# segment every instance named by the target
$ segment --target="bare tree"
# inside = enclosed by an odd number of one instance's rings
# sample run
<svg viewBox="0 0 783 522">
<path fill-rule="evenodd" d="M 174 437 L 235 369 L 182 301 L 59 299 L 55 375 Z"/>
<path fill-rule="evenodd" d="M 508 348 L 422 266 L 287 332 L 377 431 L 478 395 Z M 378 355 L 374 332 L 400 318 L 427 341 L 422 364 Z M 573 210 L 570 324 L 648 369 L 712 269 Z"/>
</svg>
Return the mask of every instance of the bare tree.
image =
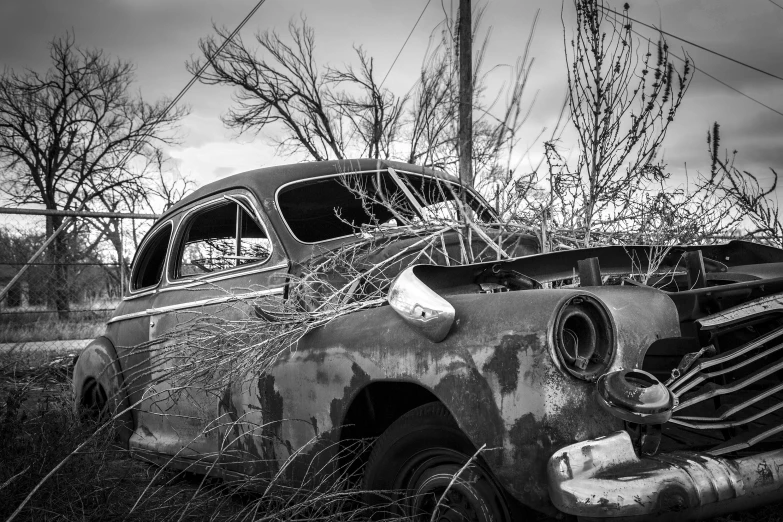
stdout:
<svg viewBox="0 0 783 522">
<path fill-rule="evenodd" d="M 183 107 L 168 110 L 169 102 L 165 99 L 150 104 L 130 92 L 134 75 L 133 64 L 106 56 L 101 50 L 85 50 L 77 47 L 72 32 L 50 43 L 51 68 L 43 74 L 30 70 L 19 72 L 6 68 L 0 76 L 0 165 L 4 168 L 0 178 L 4 192 L 16 203 L 38 203 L 49 209 L 71 210 L 97 200 L 112 191 L 117 191 L 136 184 L 138 176 L 132 169 L 134 158 L 152 153 L 157 145 L 171 142 L 167 131 L 187 112 Z M 60 235 L 53 243 L 49 254 L 54 267 L 53 303 L 61 313 L 68 310 L 66 259 L 68 255 L 66 236 Z M 47 236 L 60 226 L 63 218 L 54 216 L 47 223 Z"/>
<path fill-rule="evenodd" d="M 136 166 L 136 176 L 133 182 L 125 185 L 122 190 L 103 191 L 84 207 L 89 210 L 136 214 L 159 214 L 168 209 L 195 188 L 195 181 L 181 174 L 176 168 L 171 168 L 166 158 L 161 150 L 155 150 L 145 158 L 144 166 Z M 118 289 L 122 289 L 124 274 L 130 274 L 131 257 L 138 247 L 142 238 L 153 222 L 145 220 L 129 220 L 130 224 L 117 216 L 104 218 L 91 218 L 89 234 L 94 245 L 98 245 L 103 239 L 107 239 L 114 249 L 114 254 L 120 267 L 119 273 L 107 271 L 108 276 L 116 282 Z"/>
<path fill-rule="evenodd" d="M 330 68 L 326 78 L 333 86 L 346 86 L 350 89 L 334 93 L 332 101 L 335 109 L 349 125 L 349 131 L 344 143 L 358 143 L 361 149 L 360 156 L 387 159 L 395 155 L 393 149 L 401 131 L 403 110 L 407 102 L 407 96 L 397 97 L 379 85 L 374 75 L 373 61 L 360 46 L 355 49 L 359 62 L 359 70 L 355 71 L 350 65 L 344 70 Z"/>
<path fill-rule="evenodd" d="M 783 247 L 783 231 L 778 204 L 771 197 L 777 188 L 778 174 L 774 169 L 770 168 L 773 178 L 769 187 L 765 188 L 757 176 L 745 170 L 740 170 L 736 165 L 737 151 L 720 153 L 720 126 L 716 121 L 707 135 L 708 150 L 711 160 L 710 176 L 700 179 L 700 189 L 704 191 L 713 191 L 728 202 L 732 209 L 731 215 L 727 217 L 734 225 L 743 227 L 747 236 Z"/>
<path fill-rule="evenodd" d="M 584 246 L 590 246 L 592 232 L 609 222 L 618 223 L 629 217 L 624 214 L 632 210 L 634 201 L 639 201 L 647 182 L 660 182 L 666 178 L 663 164 L 657 161 L 657 154 L 684 96 L 692 76 L 690 62 L 686 59 L 683 69 L 678 72 L 669 59 L 669 47 L 661 37 L 656 46 L 639 47 L 632 33 L 632 26 L 627 14 L 629 6 L 625 3 L 623 16 L 618 19 L 606 11 L 603 0 L 575 0 L 576 16 L 576 31 L 570 42 L 565 42 L 568 70 L 569 104 L 572 122 L 578 136 L 579 156 L 573 168 L 565 163 L 553 143 L 546 145 L 553 203 L 560 215 L 560 225 L 581 230 Z"/>
<path fill-rule="evenodd" d="M 199 45 L 203 55 L 210 65 L 199 78 L 201 82 L 210 85 L 228 85 L 234 87 L 236 104 L 223 119 L 225 124 L 242 132 L 257 132 L 268 125 L 282 123 L 286 132 L 278 143 L 278 151 L 291 154 L 304 151 L 316 161 L 344 158 L 345 144 L 340 115 L 330 103 L 332 96 L 328 89 L 328 81 L 315 60 L 315 36 L 313 30 L 302 17 L 301 26 L 291 22 L 289 26 L 290 46 L 275 31 L 256 34 L 256 40 L 264 54 L 259 55 L 245 44 L 239 35 L 228 41 L 229 30 L 215 26 L 215 35 L 200 40 Z M 188 69 L 192 72 L 199 70 L 203 63 L 200 59 L 188 64 Z M 222 50 L 217 50 L 228 40 Z"/>
<path fill-rule="evenodd" d="M 241 132 L 279 131 L 273 125 L 283 125 L 283 131 L 276 139 L 279 151 L 288 154 L 304 154 L 316 161 L 353 155 L 403 160 L 456 172 L 457 157 L 457 92 L 453 19 L 446 18 L 441 35 L 427 51 L 417 80 L 409 94 L 397 96 L 378 81 L 373 59 L 360 47 L 355 48 L 359 66 L 319 66 L 316 59 L 314 31 L 304 18 L 289 24 L 288 39 L 270 31 L 256 35 L 257 50 L 251 48 L 239 37 L 227 42 L 229 31 L 215 27 L 215 34 L 199 41 L 203 57 L 187 65 L 191 71 L 199 70 L 206 61 L 210 65 L 200 79 L 205 84 L 234 86 L 236 104 L 223 118 L 227 126 Z M 511 152 L 524 117 L 520 105 L 530 67 L 527 55 L 518 65 L 509 85 L 494 94 L 494 98 L 486 102 L 485 76 L 482 72 L 483 59 L 489 36 L 475 50 L 475 79 L 473 107 L 478 114 L 474 132 L 475 151 L 473 158 L 476 177 L 498 170 L 499 156 Z M 474 18 L 473 39 L 477 33 L 483 11 L 479 8 Z M 494 107 L 505 92 L 504 107 Z"/>
</svg>

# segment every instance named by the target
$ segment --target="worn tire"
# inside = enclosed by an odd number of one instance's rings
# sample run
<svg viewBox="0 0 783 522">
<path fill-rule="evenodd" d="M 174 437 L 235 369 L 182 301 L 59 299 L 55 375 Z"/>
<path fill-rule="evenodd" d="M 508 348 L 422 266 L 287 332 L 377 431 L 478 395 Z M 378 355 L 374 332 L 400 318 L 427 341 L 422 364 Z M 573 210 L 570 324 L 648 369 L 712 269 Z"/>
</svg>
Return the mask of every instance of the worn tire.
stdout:
<svg viewBox="0 0 783 522">
<path fill-rule="evenodd" d="M 464 520 L 475 522 L 506 522 L 510 521 L 509 508 L 502 491 L 481 457 L 459 475 L 460 479 L 447 489 L 451 480 L 476 451 L 469 439 L 464 435 L 447 409 L 440 402 L 432 402 L 413 409 L 394 422 L 377 440 L 368 461 L 364 476 L 364 485 L 367 502 L 390 514 L 407 516 L 412 520 L 430 520 L 437 507 L 438 521 Z M 437 504 L 442 495 L 443 501 L 438 508 Z"/>
<path fill-rule="evenodd" d="M 109 407 L 107 395 L 102 385 L 94 379 L 88 379 L 82 388 L 82 394 L 78 401 L 81 421 L 85 423 L 92 423 L 98 425 L 107 421 L 109 417 Z"/>
</svg>

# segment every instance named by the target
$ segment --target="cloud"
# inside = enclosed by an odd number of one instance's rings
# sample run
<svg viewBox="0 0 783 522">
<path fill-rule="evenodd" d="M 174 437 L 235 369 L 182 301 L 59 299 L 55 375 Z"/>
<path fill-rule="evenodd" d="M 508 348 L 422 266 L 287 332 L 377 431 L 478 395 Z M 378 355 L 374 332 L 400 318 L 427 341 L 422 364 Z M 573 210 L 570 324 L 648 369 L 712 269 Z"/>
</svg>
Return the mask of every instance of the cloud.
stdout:
<svg viewBox="0 0 783 522">
<path fill-rule="evenodd" d="M 268 147 L 263 147 L 256 143 L 241 143 L 229 141 L 207 142 L 197 147 L 173 148 L 166 152 L 177 162 L 181 173 L 194 179 L 199 186 L 203 185 L 229 175 L 267 166 L 279 164 L 285 162 L 271 153 Z"/>
</svg>

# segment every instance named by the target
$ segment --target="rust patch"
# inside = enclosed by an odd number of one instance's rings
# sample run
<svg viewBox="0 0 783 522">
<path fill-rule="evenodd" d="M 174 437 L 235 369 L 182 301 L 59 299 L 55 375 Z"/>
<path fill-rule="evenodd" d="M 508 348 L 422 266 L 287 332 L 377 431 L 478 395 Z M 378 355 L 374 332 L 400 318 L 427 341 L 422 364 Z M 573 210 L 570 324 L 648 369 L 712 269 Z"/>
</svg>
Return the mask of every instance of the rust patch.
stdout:
<svg viewBox="0 0 783 522">
<path fill-rule="evenodd" d="M 352 399 L 358 391 L 371 382 L 371 378 L 355 361 L 351 365 L 352 375 L 350 382 L 343 389 L 342 397 L 337 397 L 333 398 L 330 404 L 330 417 L 332 421 L 332 426 L 336 427 L 340 427 Z"/>
<path fill-rule="evenodd" d="M 227 386 L 222 395 L 218 404 L 219 409 L 219 413 L 224 413 L 228 414 L 232 421 L 232 423 L 236 421 L 238 417 L 238 414 L 235 406 L 233 403 L 231 393 L 231 385 Z"/>
<path fill-rule="evenodd" d="M 274 389 L 275 379 L 273 375 L 269 374 L 264 374 L 259 378 L 258 385 L 258 399 L 260 403 L 265 424 L 273 422 L 279 425 L 283 418 L 284 405 L 282 396 Z"/>
<path fill-rule="evenodd" d="M 429 372 L 429 353 L 425 351 L 421 350 L 415 353 L 415 362 L 417 375 L 423 375 Z"/>
<path fill-rule="evenodd" d="M 606 498 L 603 497 L 598 500 L 598 504 L 601 506 L 604 511 L 609 511 L 618 510 L 620 507 L 619 503 L 613 502 Z"/>
<path fill-rule="evenodd" d="M 320 369 L 318 369 L 315 376 L 316 378 L 316 382 L 319 384 L 324 385 L 328 385 L 330 380 L 328 375 L 324 370 Z"/>
<path fill-rule="evenodd" d="M 671 485 L 659 494 L 657 502 L 657 507 L 659 512 L 679 512 L 688 508 L 690 503 L 688 499 L 688 494 L 682 487 L 675 485 Z"/>
<path fill-rule="evenodd" d="M 538 342 L 537 336 L 533 334 L 526 335 L 504 335 L 489 361 L 483 365 L 483 371 L 493 373 L 497 376 L 501 389 L 502 395 L 507 395 L 515 392 L 517 388 L 520 363 L 518 355 L 520 351 L 526 350 L 530 346 Z"/>
<path fill-rule="evenodd" d="M 274 440 L 282 440 L 281 434 L 284 406 L 283 399 L 279 392 L 274 389 L 275 379 L 273 375 L 265 374 L 258 379 L 258 393 L 257 398 L 259 401 L 262 417 L 263 426 L 261 430 L 261 444 L 264 459 L 271 461 L 277 460 L 277 457 L 274 445 Z"/>
<path fill-rule="evenodd" d="M 573 472 L 571 467 L 570 460 L 569 456 L 567 452 L 565 452 L 560 455 L 559 459 L 560 463 L 564 464 L 566 468 L 567 472 L 567 475 L 569 479 L 573 479 Z"/>
<path fill-rule="evenodd" d="M 592 453 L 592 446 L 587 445 L 582 448 L 582 453 L 585 458 L 585 462 L 583 468 L 584 470 L 588 470 L 593 468 L 594 464 Z"/>
<path fill-rule="evenodd" d="M 435 394 L 445 404 L 459 424 L 462 429 L 473 441 L 479 445 L 486 443 L 489 448 L 502 447 L 502 435 L 505 431 L 505 425 L 488 383 L 484 377 L 473 367 L 467 375 L 451 373 L 443 377 L 433 390 Z M 502 451 L 491 451 L 484 454 L 485 460 L 500 466 L 503 461 Z"/>
<path fill-rule="evenodd" d="M 601 414 L 594 414 L 586 405 L 589 396 L 582 396 L 576 389 L 574 394 L 560 406 L 556 413 L 549 413 L 538 417 L 532 413 L 523 414 L 514 423 L 509 431 L 509 438 L 513 448 L 513 459 L 519 472 L 511 476 L 513 490 L 534 501 L 539 509 L 549 505 L 547 469 L 547 463 L 551 455 L 564 446 L 576 442 L 575 437 L 579 434 L 587 437 L 607 432 L 607 417 Z M 590 449 L 584 448 L 586 457 Z"/>
<path fill-rule="evenodd" d="M 774 480 L 772 469 L 766 461 L 763 461 L 758 464 L 757 469 L 757 477 L 755 482 L 755 486 L 762 486 L 772 484 Z"/>
</svg>

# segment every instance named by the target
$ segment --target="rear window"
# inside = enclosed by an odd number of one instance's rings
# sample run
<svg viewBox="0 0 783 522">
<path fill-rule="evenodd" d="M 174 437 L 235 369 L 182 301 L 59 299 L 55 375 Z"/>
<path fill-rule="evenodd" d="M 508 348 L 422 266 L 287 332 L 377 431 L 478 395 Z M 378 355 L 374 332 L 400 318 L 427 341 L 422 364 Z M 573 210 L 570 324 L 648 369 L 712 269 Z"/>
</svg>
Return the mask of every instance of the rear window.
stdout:
<svg viewBox="0 0 783 522">
<path fill-rule="evenodd" d="M 315 243 L 351 235 L 361 231 L 362 227 L 397 226 L 457 218 L 458 206 L 454 200 L 459 197 L 461 188 L 457 184 L 431 177 L 396 173 L 407 189 L 407 195 L 387 171 L 346 175 L 297 182 L 282 189 L 278 195 L 278 204 L 282 215 L 292 233 L 300 242 Z M 493 216 L 480 200 L 468 192 L 468 202 L 480 219 L 489 220 Z M 409 194 L 416 200 L 411 201 Z"/>
<path fill-rule="evenodd" d="M 168 224 L 154 233 L 144 245 L 138 256 L 132 275 L 132 290 L 138 290 L 155 286 L 160 282 L 163 272 L 168 245 L 170 240 L 172 227 Z"/>
</svg>

